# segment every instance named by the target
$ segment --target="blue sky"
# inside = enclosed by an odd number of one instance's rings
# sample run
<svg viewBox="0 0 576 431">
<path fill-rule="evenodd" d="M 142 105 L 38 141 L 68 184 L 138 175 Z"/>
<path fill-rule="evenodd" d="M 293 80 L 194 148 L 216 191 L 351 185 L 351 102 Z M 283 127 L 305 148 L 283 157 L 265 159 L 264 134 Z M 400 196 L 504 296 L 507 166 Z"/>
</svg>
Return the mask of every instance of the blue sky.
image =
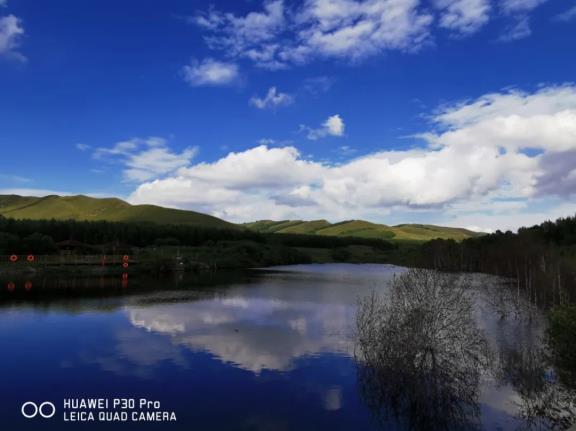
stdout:
<svg viewBox="0 0 576 431">
<path fill-rule="evenodd" d="M 391 224 L 410 222 L 445 224 L 487 230 L 516 227 L 576 212 L 572 199 L 576 190 L 576 2 L 560 0 L 284 0 L 184 1 L 0 0 L 0 192 L 41 195 L 54 192 L 122 197 L 134 203 L 151 203 L 208 212 L 233 221 L 294 218 L 367 219 Z"/>
</svg>

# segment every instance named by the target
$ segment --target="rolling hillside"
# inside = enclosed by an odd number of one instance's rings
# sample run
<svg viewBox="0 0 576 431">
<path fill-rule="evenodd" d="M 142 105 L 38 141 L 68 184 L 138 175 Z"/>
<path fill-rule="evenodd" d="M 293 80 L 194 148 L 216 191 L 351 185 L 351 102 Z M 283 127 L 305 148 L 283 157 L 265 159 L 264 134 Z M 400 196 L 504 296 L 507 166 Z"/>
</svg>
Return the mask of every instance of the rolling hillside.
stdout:
<svg viewBox="0 0 576 431">
<path fill-rule="evenodd" d="M 395 226 L 390 226 L 359 220 L 353 220 L 332 224 L 325 220 L 305 221 L 277 221 L 264 220 L 245 224 L 247 228 L 264 233 L 291 233 L 336 236 L 348 236 L 402 240 L 424 241 L 438 238 L 459 240 L 482 235 L 482 234 L 464 229 L 430 225 L 412 224 L 403 224 Z"/>
<path fill-rule="evenodd" d="M 62 196 L 30 197 L 14 195 L 0 195 L 0 215 L 8 218 L 41 220 L 42 219 L 76 220 L 80 221 L 147 222 L 188 225 L 219 228 L 245 228 L 264 233 L 285 233 L 334 236 L 352 236 L 356 237 L 423 241 L 438 238 L 460 240 L 482 234 L 463 229 L 429 225 L 409 224 L 390 226 L 359 220 L 352 220 L 332 224 L 325 220 L 304 221 L 296 220 L 273 221 L 265 220 L 237 225 L 212 216 L 192 211 L 172 209 L 151 205 L 133 205 L 116 198 L 94 198 L 81 195 L 75 196 Z"/>
<path fill-rule="evenodd" d="M 166 224 L 177 224 L 219 228 L 239 228 L 239 226 L 209 215 L 191 211 L 172 209 L 151 205 L 132 205 L 122 200 L 115 198 L 94 198 L 81 195 L 75 196 L 58 196 L 54 195 L 43 197 L 27 197 L 15 195 L 0 195 L 0 215 L 8 218 L 21 219 L 50 219 L 88 221 L 141 222 L 150 222 Z"/>
</svg>

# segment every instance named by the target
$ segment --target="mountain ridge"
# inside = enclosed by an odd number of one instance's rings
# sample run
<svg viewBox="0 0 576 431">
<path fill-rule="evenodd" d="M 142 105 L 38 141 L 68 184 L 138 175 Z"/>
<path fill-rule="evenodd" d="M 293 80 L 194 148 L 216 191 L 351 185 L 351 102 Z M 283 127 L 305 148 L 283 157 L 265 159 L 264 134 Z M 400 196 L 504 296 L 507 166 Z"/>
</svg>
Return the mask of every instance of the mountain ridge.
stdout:
<svg viewBox="0 0 576 431">
<path fill-rule="evenodd" d="M 467 238 L 479 236 L 484 234 L 460 228 L 421 224 L 401 224 L 393 226 L 375 223 L 363 220 L 349 220 L 336 223 L 331 223 L 326 220 L 321 219 L 312 221 L 294 220 L 284 220 L 280 221 L 262 220 L 243 224 L 246 228 L 263 233 L 282 233 L 323 235 L 334 236 L 349 236 L 395 240 L 409 240 L 424 241 L 432 239 L 452 239 L 460 241 Z"/>
<path fill-rule="evenodd" d="M 51 195 L 40 197 L 13 195 L 0 195 L 0 215 L 9 218 L 38 220 L 47 219 L 87 221 L 132 222 L 146 222 L 195 226 L 228 229 L 248 229 L 263 233 L 275 233 L 358 237 L 394 240 L 407 240 L 424 241 L 438 238 L 459 240 L 480 235 L 479 233 L 459 228 L 420 224 L 403 224 L 392 226 L 361 220 L 350 220 L 334 223 L 321 219 L 308 221 L 300 220 L 262 220 L 241 224 L 235 224 L 213 216 L 193 211 L 167 208 L 154 205 L 133 205 L 118 198 L 96 198 L 83 195 L 65 196 Z"/>
<path fill-rule="evenodd" d="M 94 198 L 83 195 L 65 196 L 51 195 L 40 197 L 13 195 L 0 195 L 0 215 L 8 218 L 38 220 L 47 219 L 89 221 L 131 222 L 146 222 L 191 225 L 216 228 L 240 229 L 241 227 L 237 225 L 207 214 L 185 210 L 167 208 L 154 205 L 133 205 L 118 198 Z"/>
</svg>

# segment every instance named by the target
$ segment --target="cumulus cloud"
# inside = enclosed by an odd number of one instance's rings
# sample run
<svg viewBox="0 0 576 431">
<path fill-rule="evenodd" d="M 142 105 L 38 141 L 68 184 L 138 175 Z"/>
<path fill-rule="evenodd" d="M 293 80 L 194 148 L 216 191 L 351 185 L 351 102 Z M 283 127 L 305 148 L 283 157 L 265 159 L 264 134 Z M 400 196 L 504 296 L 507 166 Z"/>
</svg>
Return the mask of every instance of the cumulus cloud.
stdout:
<svg viewBox="0 0 576 431">
<path fill-rule="evenodd" d="M 250 99 L 250 104 L 255 107 L 259 109 L 269 109 L 284 106 L 291 105 L 294 101 L 294 97 L 290 94 L 279 92 L 275 87 L 271 87 L 268 91 L 266 95 L 262 97 L 255 96 Z"/>
<path fill-rule="evenodd" d="M 301 126 L 301 129 L 307 132 L 307 138 L 311 140 L 317 140 L 323 138 L 327 136 L 331 136 L 340 137 L 344 135 L 345 125 L 340 115 L 336 114 L 329 117 L 319 128 L 313 129 L 306 126 Z"/>
<path fill-rule="evenodd" d="M 212 163 L 200 163 L 192 167 L 180 169 L 177 175 L 194 179 L 229 189 L 241 190 L 248 188 L 274 189 L 278 187 L 295 185 L 312 181 L 323 172 L 318 164 L 301 159 L 299 151 L 295 147 L 271 148 L 262 145 L 242 152 L 232 153 Z M 290 166 L 291 170 L 287 171 L 285 166 Z"/>
<path fill-rule="evenodd" d="M 428 135 L 427 138 L 432 144 L 442 146 L 471 146 L 498 147 L 506 151 L 518 151 L 524 149 L 539 149 L 543 151 L 566 151 L 574 148 L 576 144 L 576 86 L 571 85 L 543 88 L 533 93 L 514 91 L 488 94 L 475 100 L 444 108 L 436 112 L 434 121 L 446 129 L 443 133 Z"/>
<path fill-rule="evenodd" d="M 24 34 L 24 31 L 21 20 L 17 17 L 13 15 L 7 15 L 9 16 L 0 17 L 0 57 L 3 56 L 21 61 L 25 61 L 25 57 L 16 50 L 19 46 L 21 38 Z"/>
<path fill-rule="evenodd" d="M 193 59 L 189 64 L 183 67 L 182 72 L 184 80 L 192 86 L 223 86 L 232 84 L 238 81 L 239 77 L 239 70 L 236 64 L 228 62 L 223 62 L 208 58 L 201 61 Z"/>
<path fill-rule="evenodd" d="M 434 4 L 436 8 L 440 11 L 440 16 L 439 25 L 444 28 L 457 31 L 463 34 L 468 34 L 473 33 L 480 29 L 489 19 L 489 14 L 491 7 L 490 0 L 436 0 Z"/>
<path fill-rule="evenodd" d="M 333 219 L 368 218 L 389 212 L 414 211 L 440 211 L 457 219 L 456 214 L 477 214 L 482 211 L 521 212 L 527 203 L 548 196 L 573 196 L 576 192 L 574 164 L 576 149 L 576 85 L 540 88 L 532 93 L 517 91 L 488 94 L 477 99 L 442 107 L 433 114 L 429 131 L 420 135 L 424 140 L 425 146 L 408 150 L 380 151 L 337 164 L 306 159 L 294 146 L 271 148 L 263 145 L 244 151 L 230 154 L 212 163 L 201 163 L 177 169 L 165 178 L 145 182 L 136 189 L 129 199 L 137 204 L 145 202 L 201 210 L 235 221 L 243 221 L 261 218 L 329 218 Z M 462 216 L 459 220 L 467 226 L 490 227 Z M 474 202 L 482 202 L 482 207 L 470 208 Z"/>
<path fill-rule="evenodd" d="M 124 180 L 132 182 L 141 182 L 150 180 L 175 171 L 177 169 L 188 165 L 197 152 L 196 148 L 189 147 L 185 149 L 180 153 L 173 152 L 169 147 L 166 139 L 155 137 L 145 138 L 147 139 L 135 138 L 117 143 L 112 147 L 108 148 L 102 147 L 96 149 L 93 154 L 93 158 L 119 162 L 124 166 L 123 172 Z"/>
</svg>

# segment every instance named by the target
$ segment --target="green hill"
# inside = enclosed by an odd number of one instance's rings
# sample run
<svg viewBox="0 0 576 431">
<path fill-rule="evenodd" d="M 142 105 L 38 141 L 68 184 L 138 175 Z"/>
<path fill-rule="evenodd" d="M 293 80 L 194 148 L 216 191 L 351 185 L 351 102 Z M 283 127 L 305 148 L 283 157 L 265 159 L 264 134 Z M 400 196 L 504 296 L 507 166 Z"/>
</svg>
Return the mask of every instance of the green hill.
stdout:
<svg viewBox="0 0 576 431">
<path fill-rule="evenodd" d="M 132 205 L 122 200 L 115 198 L 94 198 L 81 195 L 75 196 L 60 196 L 52 195 L 44 197 L 29 197 L 14 195 L 0 195 L 0 215 L 8 218 L 21 219 L 32 219 L 36 220 L 49 219 L 88 221 L 137 222 L 150 222 L 166 224 L 196 225 L 205 227 L 222 228 L 239 228 L 239 226 L 209 215 L 191 211 L 172 209 L 151 205 Z"/>
<path fill-rule="evenodd" d="M 244 224 L 248 228 L 255 231 L 265 233 L 296 233 L 335 236 L 347 236 L 401 240 L 424 241 L 434 239 L 453 239 L 458 241 L 468 238 L 482 235 L 483 234 L 461 228 L 457 228 L 417 224 L 403 224 L 395 226 L 391 226 L 360 220 L 351 220 L 332 224 L 325 220 L 306 221 L 294 220 L 276 221 L 263 220 Z"/>
<path fill-rule="evenodd" d="M 240 229 L 244 227 L 261 233 L 284 233 L 335 236 L 351 236 L 355 237 L 421 241 L 439 238 L 461 240 L 482 234 L 464 229 L 418 224 L 406 224 L 391 226 L 360 220 L 351 220 L 333 224 L 325 220 L 315 220 L 311 221 L 291 220 L 277 221 L 265 220 L 237 225 L 212 216 L 192 211 L 172 209 L 151 205 L 133 205 L 116 198 L 95 198 L 81 195 L 75 196 L 58 196 L 32 197 L 13 195 L 0 195 L 0 215 L 8 218 L 41 220 L 46 219 L 127 222 L 150 222 L 166 224 L 176 224 L 220 228 L 233 228 Z"/>
</svg>

